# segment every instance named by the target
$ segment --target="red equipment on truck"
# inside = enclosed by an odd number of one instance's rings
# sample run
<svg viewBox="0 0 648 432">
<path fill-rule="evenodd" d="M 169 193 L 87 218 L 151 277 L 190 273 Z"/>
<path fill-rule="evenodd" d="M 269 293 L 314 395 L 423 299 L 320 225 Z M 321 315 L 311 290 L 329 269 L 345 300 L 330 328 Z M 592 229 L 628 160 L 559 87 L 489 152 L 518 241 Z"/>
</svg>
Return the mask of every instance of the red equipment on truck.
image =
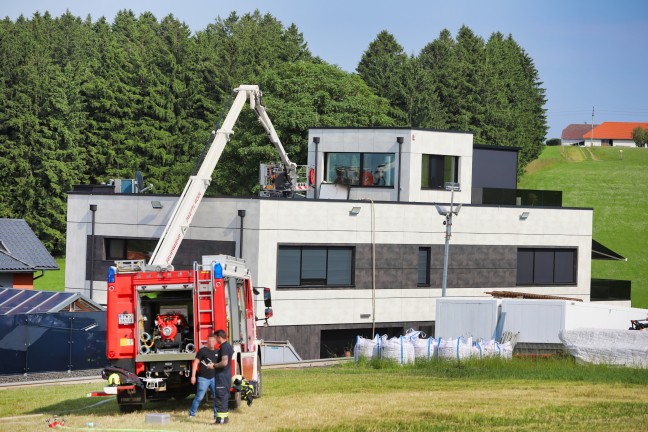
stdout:
<svg viewBox="0 0 648 432">
<path fill-rule="evenodd" d="M 289 160 L 261 102 L 261 93 L 256 85 L 243 85 L 232 91 L 236 95 L 220 129 L 211 135 L 208 152 L 197 174 L 191 177 L 177 203 L 149 263 L 142 260 L 119 261 L 109 270 L 107 301 L 107 357 L 110 365 L 102 372 L 111 387 L 105 389 L 116 394 L 121 411 L 131 411 L 142 407 L 145 401 L 172 397 L 184 398 L 195 392 L 190 380 L 192 363 L 197 351 L 206 344 L 208 336 L 218 329 L 225 329 L 234 351 L 233 375 L 236 383 L 231 393 L 230 404 L 237 408 L 241 400 L 241 388 L 245 388 L 248 394 L 252 387 L 254 397 L 261 397 L 261 360 L 255 321 L 266 320 L 272 316 L 270 289 L 264 288 L 265 318 L 257 319 L 254 310 L 254 295 L 259 293 L 253 286 L 249 272 L 243 260 L 226 255 L 203 256 L 201 262 L 195 262 L 192 270 L 174 270 L 172 261 L 211 180 L 211 176 L 233 129 L 235 123 L 247 98 L 278 151 L 287 170 L 289 181 L 295 178 L 295 165 Z"/>
</svg>

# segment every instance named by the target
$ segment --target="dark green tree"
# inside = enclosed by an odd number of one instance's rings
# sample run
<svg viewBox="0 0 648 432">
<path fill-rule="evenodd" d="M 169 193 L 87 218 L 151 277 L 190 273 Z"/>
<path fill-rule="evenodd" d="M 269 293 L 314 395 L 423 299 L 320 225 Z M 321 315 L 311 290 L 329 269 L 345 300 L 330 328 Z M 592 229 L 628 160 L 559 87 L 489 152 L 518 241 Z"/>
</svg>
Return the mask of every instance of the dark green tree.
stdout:
<svg viewBox="0 0 648 432">
<path fill-rule="evenodd" d="M 434 85 L 436 95 L 443 110 L 445 121 L 445 127 L 452 128 L 457 128 L 456 119 L 460 110 L 459 101 L 460 96 L 459 91 L 458 61 L 455 48 L 456 43 L 451 34 L 446 28 L 439 35 L 437 39 L 427 44 L 421 51 L 418 57 L 421 68 L 428 78 Z"/>
<path fill-rule="evenodd" d="M 407 124 L 411 117 L 408 113 L 408 96 L 405 83 L 408 65 L 408 57 L 403 50 L 402 46 L 398 43 L 393 35 L 384 29 L 377 36 L 375 40 L 370 43 L 368 49 L 364 52 L 356 70 L 365 83 L 376 92 L 376 94 L 389 100 L 393 110 L 391 114 L 403 124 Z"/>
<path fill-rule="evenodd" d="M 407 124 L 412 127 L 419 128 L 446 129 L 448 124 L 447 115 L 444 108 L 441 104 L 431 72 L 423 68 L 419 59 L 411 55 L 407 62 L 402 76 L 403 84 L 404 108 L 407 118 Z"/>
<path fill-rule="evenodd" d="M 640 126 L 638 126 L 632 130 L 632 138 L 635 143 L 637 147 L 644 147 L 648 146 L 648 128 L 644 128 Z"/>
</svg>

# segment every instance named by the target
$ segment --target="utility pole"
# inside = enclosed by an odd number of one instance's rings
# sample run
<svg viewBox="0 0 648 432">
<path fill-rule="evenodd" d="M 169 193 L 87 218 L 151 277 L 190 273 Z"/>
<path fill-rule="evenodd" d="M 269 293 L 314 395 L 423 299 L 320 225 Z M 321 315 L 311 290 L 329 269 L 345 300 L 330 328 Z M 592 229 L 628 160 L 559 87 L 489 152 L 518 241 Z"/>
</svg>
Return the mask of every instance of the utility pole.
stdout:
<svg viewBox="0 0 648 432">
<path fill-rule="evenodd" d="M 593 107 L 592 114 L 591 129 L 590 146 L 591 147 L 593 147 L 593 138 L 594 132 L 593 134 L 594 128 L 594 105 Z"/>
</svg>

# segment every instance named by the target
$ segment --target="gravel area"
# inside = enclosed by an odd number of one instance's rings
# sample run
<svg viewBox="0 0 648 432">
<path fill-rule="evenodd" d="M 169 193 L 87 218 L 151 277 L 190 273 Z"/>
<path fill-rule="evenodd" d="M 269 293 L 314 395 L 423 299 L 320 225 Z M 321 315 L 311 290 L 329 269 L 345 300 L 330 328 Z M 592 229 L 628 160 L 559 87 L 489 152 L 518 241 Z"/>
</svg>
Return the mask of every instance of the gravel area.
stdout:
<svg viewBox="0 0 648 432">
<path fill-rule="evenodd" d="M 64 380 L 101 379 L 101 375 L 102 369 L 89 369 L 87 370 L 74 370 L 70 372 L 46 372 L 11 375 L 0 375 L 0 386 L 4 385 L 21 384 L 33 382 L 57 380 Z"/>
</svg>

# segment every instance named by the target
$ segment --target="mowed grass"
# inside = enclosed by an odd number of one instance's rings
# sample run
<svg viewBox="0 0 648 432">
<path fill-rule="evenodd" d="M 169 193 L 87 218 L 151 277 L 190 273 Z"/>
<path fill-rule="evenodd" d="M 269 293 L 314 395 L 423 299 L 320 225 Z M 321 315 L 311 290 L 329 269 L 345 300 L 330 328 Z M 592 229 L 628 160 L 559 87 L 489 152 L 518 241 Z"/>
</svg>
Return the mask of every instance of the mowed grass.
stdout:
<svg viewBox="0 0 648 432">
<path fill-rule="evenodd" d="M 635 431 L 648 429 L 648 371 L 577 364 L 569 358 L 534 360 L 523 359 L 456 362 L 432 362 L 403 367 L 397 365 L 368 363 L 357 366 L 350 364 L 335 367 L 264 371 L 264 395 L 250 407 L 245 406 L 230 413 L 229 431 L 455 431 L 473 430 L 504 431 L 563 431 Z M 211 408 L 203 403 L 196 419 L 188 420 L 187 415 L 191 400 L 149 403 L 144 411 L 121 415 L 114 400 L 94 407 L 99 398 L 84 398 L 85 392 L 101 389 L 103 382 L 84 384 L 0 390 L 0 431 L 45 429 L 44 419 L 55 414 L 65 417 L 67 428 L 82 430 L 89 421 L 95 424 L 93 430 L 153 430 L 202 431 L 213 430 Z M 144 423 L 146 413 L 170 413 L 172 423 L 159 426 Z"/>
<path fill-rule="evenodd" d="M 632 307 L 648 308 L 648 256 L 647 252 L 648 236 L 648 149 L 608 147 L 546 147 L 539 159 L 529 165 L 526 173 L 520 180 L 518 187 L 524 189 L 563 190 L 563 206 L 594 208 L 593 238 L 627 258 L 628 262 L 593 260 L 592 265 L 592 278 L 632 280 Z"/>
<path fill-rule="evenodd" d="M 65 258 L 55 258 L 60 270 L 49 270 L 44 272 L 44 276 L 34 281 L 34 289 L 45 291 L 64 291 L 65 285 Z"/>
</svg>

